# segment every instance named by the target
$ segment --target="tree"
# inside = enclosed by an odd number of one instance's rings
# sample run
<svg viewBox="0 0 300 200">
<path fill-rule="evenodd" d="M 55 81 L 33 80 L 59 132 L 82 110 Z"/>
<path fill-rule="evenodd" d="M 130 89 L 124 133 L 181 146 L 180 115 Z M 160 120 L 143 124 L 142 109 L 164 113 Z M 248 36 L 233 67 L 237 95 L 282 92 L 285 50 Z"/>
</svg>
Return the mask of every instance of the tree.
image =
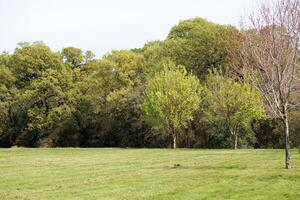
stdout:
<svg viewBox="0 0 300 200">
<path fill-rule="evenodd" d="M 43 42 L 34 42 L 33 44 L 23 43 L 19 44 L 14 53 L 11 57 L 9 64 L 11 68 L 17 79 L 16 82 L 18 88 L 23 88 L 29 85 L 31 82 L 40 77 L 45 70 L 50 69 L 61 70 L 63 65 L 59 56 L 57 53 L 53 53 L 50 48 L 46 46 Z"/>
<path fill-rule="evenodd" d="M 146 68 L 148 76 L 153 76 L 155 72 L 162 70 L 163 66 L 166 65 L 171 64 L 173 59 L 171 57 L 170 53 L 170 49 L 166 43 L 167 42 L 161 41 L 152 41 L 154 42 L 149 42 L 143 46 L 143 55 L 145 59 L 145 65 L 148 67 Z"/>
<path fill-rule="evenodd" d="M 143 120 L 141 120 L 141 111 L 138 106 L 142 98 L 142 90 L 145 80 L 145 69 L 144 58 L 142 54 L 134 52 L 130 50 L 123 50 L 119 51 L 113 51 L 103 57 L 103 64 L 110 69 L 110 76 L 103 74 L 103 79 L 109 79 L 102 88 L 106 90 L 105 99 L 105 109 L 102 113 L 102 118 L 103 134 L 107 138 L 106 145 L 113 146 L 137 146 L 141 142 L 141 130 L 144 130 L 145 124 Z"/>
<path fill-rule="evenodd" d="M 11 131 L 11 127 L 13 119 L 12 115 L 13 105 L 17 91 L 15 87 L 14 88 L 15 78 L 9 69 L 0 63 L 0 146 L 4 146 L 7 147 L 11 145 L 11 140 L 10 135 Z"/>
<path fill-rule="evenodd" d="M 285 141 L 285 166 L 287 169 L 291 168 L 291 161 L 289 125 L 289 119 L 288 114 L 291 109 L 296 106 L 291 101 L 291 96 L 295 93 L 299 93 L 300 90 L 299 73 L 300 68 L 299 63 L 300 19 L 300 4 L 299 0 L 277 0 L 271 4 L 263 4 L 260 8 L 258 13 L 250 16 L 248 21 L 246 22 L 247 26 L 242 27 L 244 33 L 240 43 L 240 57 L 243 68 L 244 77 L 260 91 L 267 103 L 270 113 L 276 118 L 281 119 L 284 125 Z"/>
<path fill-rule="evenodd" d="M 204 94 L 205 94 L 205 101 L 204 112 L 209 121 L 213 123 L 219 123 L 228 130 L 233 139 L 233 143 L 234 149 L 238 148 L 239 131 L 243 128 L 249 128 L 251 120 L 256 119 L 261 119 L 264 115 L 264 110 L 263 103 L 262 99 L 257 91 L 248 84 L 243 84 L 236 82 L 233 80 L 222 76 L 217 73 L 215 74 L 211 74 L 207 77 L 207 81 Z"/>
<path fill-rule="evenodd" d="M 84 64 L 84 69 L 79 72 L 80 76 L 73 89 L 69 92 L 74 100 L 75 116 L 81 137 L 81 146 L 136 146 L 141 142 L 140 138 L 142 138 L 145 123 L 141 120 L 141 111 L 138 106 L 141 100 L 141 89 L 143 85 L 144 73 L 144 59 L 142 55 L 128 50 L 123 50 L 119 51 L 113 51 L 107 54 L 100 60 L 93 60 Z"/>
<path fill-rule="evenodd" d="M 145 116 L 146 120 L 155 127 L 164 129 L 169 131 L 172 138 L 172 144 L 173 148 L 176 148 L 177 140 L 177 132 L 179 128 L 186 126 L 189 121 L 193 119 L 193 112 L 199 108 L 200 102 L 200 88 L 198 79 L 194 75 L 189 75 L 184 67 L 171 67 L 166 67 L 160 72 L 156 73 L 154 77 L 147 83 L 145 91 L 145 100 L 142 106 Z"/>
<path fill-rule="evenodd" d="M 24 92 L 20 93 L 18 99 L 19 108 L 18 112 L 25 114 L 21 117 L 24 125 L 23 125 L 17 138 L 16 139 L 16 144 L 23 146 L 36 146 L 40 142 L 46 137 L 50 135 L 52 130 L 49 131 L 48 127 L 49 121 L 49 115 L 58 107 L 62 106 L 67 103 L 68 99 L 67 92 L 70 88 L 72 84 L 72 78 L 70 73 L 66 70 L 61 71 L 57 71 L 52 69 L 47 69 L 46 71 L 42 72 L 41 76 L 33 81 L 27 88 Z M 64 120 L 63 118 L 60 120 Z"/>
<path fill-rule="evenodd" d="M 232 26 L 228 26 L 216 24 L 213 23 L 201 18 L 195 18 L 191 19 L 180 21 L 180 23 L 172 28 L 168 36 L 166 41 L 164 42 L 167 47 L 169 55 L 177 65 L 182 65 L 186 66 L 188 71 L 192 71 L 197 76 L 202 79 L 208 74 L 210 69 L 217 68 L 225 70 L 228 66 L 230 59 L 230 55 L 227 49 L 229 45 L 230 46 L 235 45 L 234 40 L 234 33 L 238 31 Z"/>
</svg>

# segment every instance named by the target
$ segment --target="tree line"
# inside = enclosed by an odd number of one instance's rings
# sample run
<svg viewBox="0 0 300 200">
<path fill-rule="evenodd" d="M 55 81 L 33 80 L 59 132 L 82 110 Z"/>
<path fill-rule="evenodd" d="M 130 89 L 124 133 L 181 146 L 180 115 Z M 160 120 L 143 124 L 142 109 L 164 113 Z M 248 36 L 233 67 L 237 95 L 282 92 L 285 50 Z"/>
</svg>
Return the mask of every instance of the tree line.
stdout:
<svg viewBox="0 0 300 200">
<path fill-rule="evenodd" d="M 141 48 L 111 51 L 99 59 L 90 51 L 83 52 L 80 48 L 67 47 L 58 52 L 54 52 L 45 44 L 39 41 L 32 43 L 19 43 L 13 53 L 3 52 L 0 56 L 0 147 L 18 146 L 33 147 L 164 147 L 219 148 L 237 148 L 241 147 L 260 148 L 280 148 L 286 146 L 286 124 L 281 122 L 287 119 L 283 109 L 287 109 L 287 102 L 299 102 L 296 77 L 291 84 L 290 79 L 299 74 L 299 33 L 289 31 L 285 25 L 286 21 L 257 24 L 253 19 L 253 25 L 242 30 L 232 26 L 216 24 L 201 18 L 195 18 L 181 21 L 171 29 L 165 40 L 149 42 Z M 299 146 L 300 116 L 300 109 L 290 109 L 289 118 L 289 140 L 292 147 Z M 291 86 L 290 90 L 287 90 L 286 85 Z M 294 23 L 289 28 L 298 26 Z M 261 10 L 263 14 L 269 10 Z M 295 16 L 299 16 L 299 9 Z M 277 80 L 275 75 L 281 76 Z M 298 18 L 295 23 L 300 23 Z M 273 65 L 278 67 L 273 69 Z"/>
</svg>

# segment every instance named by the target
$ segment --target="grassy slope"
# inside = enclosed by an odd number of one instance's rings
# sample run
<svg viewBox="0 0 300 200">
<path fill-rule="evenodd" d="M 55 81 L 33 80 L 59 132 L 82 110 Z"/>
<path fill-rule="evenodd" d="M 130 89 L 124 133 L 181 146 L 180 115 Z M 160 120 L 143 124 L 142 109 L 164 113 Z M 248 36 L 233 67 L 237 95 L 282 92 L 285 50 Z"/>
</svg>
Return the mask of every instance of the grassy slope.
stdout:
<svg viewBox="0 0 300 200">
<path fill-rule="evenodd" d="M 283 168 L 284 150 L 191 150 L 183 149 L 179 150 L 161 149 L 21 149 L 0 149 L 0 199 L 264 199 L 300 199 L 300 157 L 297 151 L 293 151 L 293 169 L 288 171 Z M 173 167 L 178 162 L 181 167 Z"/>
</svg>

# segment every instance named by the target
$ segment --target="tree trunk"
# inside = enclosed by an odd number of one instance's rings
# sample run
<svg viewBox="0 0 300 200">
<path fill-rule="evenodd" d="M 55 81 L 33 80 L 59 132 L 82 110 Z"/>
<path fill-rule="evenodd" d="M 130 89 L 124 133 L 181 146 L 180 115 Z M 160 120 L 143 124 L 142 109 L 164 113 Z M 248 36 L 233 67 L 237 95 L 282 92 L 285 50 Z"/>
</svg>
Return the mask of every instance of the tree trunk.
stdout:
<svg viewBox="0 0 300 200">
<path fill-rule="evenodd" d="M 285 105 L 284 110 L 284 118 L 283 120 L 284 124 L 285 140 L 285 163 L 286 169 L 291 169 L 291 157 L 290 159 L 291 155 L 290 147 L 289 132 L 289 123 L 287 109 Z"/>
<path fill-rule="evenodd" d="M 238 149 L 238 136 L 236 132 L 234 135 L 234 149 Z"/>
<path fill-rule="evenodd" d="M 233 129 L 230 129 L 230 132 L 233 138 L 234 142 L 234 149 L 237 149 L 238 147 L 238 136 L 237 132 Z"/>
<path fill-rule="evenodd" d="M 174 127 L 170 128 L 172 129 L 172 134 L 173 144 L 172 148 L 175 149 L 176 149 L 177 145 L 177 138 L 176 131 Z"/>
</svg>

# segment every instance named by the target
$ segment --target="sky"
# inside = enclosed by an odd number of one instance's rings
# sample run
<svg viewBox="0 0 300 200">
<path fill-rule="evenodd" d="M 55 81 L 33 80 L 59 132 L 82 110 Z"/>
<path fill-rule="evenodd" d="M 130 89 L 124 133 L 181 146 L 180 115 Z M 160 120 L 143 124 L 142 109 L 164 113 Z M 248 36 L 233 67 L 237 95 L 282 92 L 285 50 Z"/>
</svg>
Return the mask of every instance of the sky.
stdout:
<svg viewBox="0 0 300 200">
<path fill-rule="evenodd" d="M 223 24 L 230 24 L 238 26 L 241 17 L 254 8 L 260 0 L 0 0 L 0 51 L 6 51 L 13 52 L 18 42 L 23 42 L 44 41 L 53 51 L 59 51 L 64 47 L 72 46 L 80 48 L 84 50 L 91 50 L 99 57 L 108 52 L 114 49 L 120 49 L 139 48 L 149 41 L 165 39 L 171 27 L 179 23 L 180 20 L 197 17 L 205 18 L 213 22 Z"/>
</svg>

